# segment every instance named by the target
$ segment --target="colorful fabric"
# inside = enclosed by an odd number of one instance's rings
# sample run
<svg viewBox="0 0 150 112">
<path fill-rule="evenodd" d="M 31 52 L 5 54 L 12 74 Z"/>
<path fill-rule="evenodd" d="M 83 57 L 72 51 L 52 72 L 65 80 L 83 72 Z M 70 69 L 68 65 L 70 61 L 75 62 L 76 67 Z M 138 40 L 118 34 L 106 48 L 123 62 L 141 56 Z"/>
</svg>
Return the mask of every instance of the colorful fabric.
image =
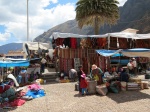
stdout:
<svg viewBox="0 0 150 112">
<path fill-rule="evenodd" d="M 15 99 L 14 101 L 10 102 L 10 105 L 13 107 L 19 106 L 23 105 L 26 101 L 21 99 Z"/>
<path fill-rule="evenodd" d="M 31 84 L 33 85 L 29 85 L 28 88 L 31 90 L 40 90 L 41 88 L 42 87 L 37 84 Z"/>
<path fill-rule="evenodd" d="M 75 38 L 71 38 L 70 40 L 71 44 L 71 48 L 75 48 L 73 49 L 77 48 L 77 39 Z"/>
<path fill-rule="evenodd" d="M 126 38 L 118 38 L 119 44 L 119 48 L 123 49 L 127 49 L 127 43 L 128 45 L 127 40 Z"/>
<path fill-rule="evenodd" d="M 107 39 L 105 38 L 97 38 L 97 44 L 99 47 L 100 48 L 101 48 L 105 47 L 107 43 Z"/>
<path fill-rule="evenodd" d="M 36 91 L 29 90 L 26 94 L 25 96 L 28 96 L 33 98 L 37 98 L 45 96 L 45 91 L 41 89 Z"/>
<path fill-rule="evenodd" d="M 97 74 L 94 75 L 94 80 L 99 81 L 99 78 Z"/>
<path fill-rule="evenodd" d="M 91 40 L 92 48 L 95 48 L 97 45 L 97 38 L 92 37 Z"/>
<path fill-rule="evenodd" d="M 117 49 L 117 38 L 111 37 L 110 38 L 110 45 L 109 43 L 110 49 Z"/>
<path fill-rule="evenodd" d="M 135 44 L 136 48 L 149 48 L 150 44 L 149 46 L 149 41 L 150 39 L 139 39 L 135 41 Z"/>
</svg>

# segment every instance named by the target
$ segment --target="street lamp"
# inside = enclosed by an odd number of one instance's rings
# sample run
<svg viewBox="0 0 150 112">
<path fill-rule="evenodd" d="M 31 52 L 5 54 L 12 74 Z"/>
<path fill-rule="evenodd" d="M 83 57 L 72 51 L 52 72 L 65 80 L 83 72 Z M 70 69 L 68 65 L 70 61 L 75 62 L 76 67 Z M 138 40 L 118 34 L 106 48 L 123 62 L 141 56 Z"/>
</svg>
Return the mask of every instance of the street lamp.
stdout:
<svg viewBox="0 0 150 112">
<path fill-rule="evenodd" d="M 27 0 L 27 42 L 29 38 L 29 24 L 28 11 L 28 1 L 30 0 Z"/>
</svg>

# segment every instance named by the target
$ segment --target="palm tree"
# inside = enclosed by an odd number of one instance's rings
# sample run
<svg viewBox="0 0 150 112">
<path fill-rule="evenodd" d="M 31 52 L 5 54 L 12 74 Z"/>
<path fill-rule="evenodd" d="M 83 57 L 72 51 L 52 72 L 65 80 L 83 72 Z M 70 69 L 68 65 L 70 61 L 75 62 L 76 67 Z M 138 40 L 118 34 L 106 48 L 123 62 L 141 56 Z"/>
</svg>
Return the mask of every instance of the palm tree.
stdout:
<svg viewBox="0 0 150 112">
<path fill-rule="evenodd" d="M 102 25 L 107 24 L 111 25 L 116 24 L 116 23 L 119 18 L 119 9 L 117 5 L 118 4 L 120 3 L 116 0 L 79 0 L 76 4 L 76 10 L 75 8 L 76 14 L 76 20 L 78 21 L 78 25 L 81 30 L 84 25 L 89 25 L 94 27 L 95 34 L 98 34 L 99 32 L 100 26 L 104 26 Z"/>
</svg>

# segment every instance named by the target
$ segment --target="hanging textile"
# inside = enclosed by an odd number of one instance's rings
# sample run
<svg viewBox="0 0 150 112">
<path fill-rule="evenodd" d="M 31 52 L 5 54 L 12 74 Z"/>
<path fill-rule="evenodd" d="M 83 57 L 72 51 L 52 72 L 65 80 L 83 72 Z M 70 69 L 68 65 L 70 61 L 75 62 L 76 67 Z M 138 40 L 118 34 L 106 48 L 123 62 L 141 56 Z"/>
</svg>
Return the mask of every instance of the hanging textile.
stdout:
<svg viewBox="0 0 150 112">
<path fill-rule="evenodd" d="M 137 39 L 135 43 L 136 43 L 135 46 L 137 48 L 149 48 L 149 40 L 147 39 Z"/>
<path fill-rule="evenodd" d="M 81 48 L 85 48 L 86 46 L 86 39 L 84 38 L 82 38 L 80 42 L 80 44 Z"/>
<path fill-rule="evenodd" d="M 82 63 L 83 67 L 83 70 L 85 74 L 88 74 L 88 61 L 86 57 L 82 58 L 83 65 Z"/>
<path fill-rule="evenodd" d="M 118 38 L 119 44 L 119 48 L 122 49 L 127 49 L 127 39 L 125 38 Z"/>
<path fill-rule="evenodd" d="M 107 40 L 106 38 L 97 38 L 97 44 L 99 48 L 104 48 L 106 46 Z"/>
<path fill-rule="evenodd" d="M 92 48 L 92 45 L 91 38 L 87 38 L 86 41 L 86 48 Z"/>
<path fill-rule="evenodd" d="M 71 45 L 71 49 L 72 48 L 76 49 L 77 47 L 77 39 L 75 38 L 70 38 Z"/>
<path fill-rule="evenodd" d="M 76 42 L 77 40 L 77 48 L 80 48 L 80 44 L 81 38 L 77 38 Z"/>
<path fill-rule="evenodd" d="M 92 47 L 92 48 L 96 48 L 97 44 L 97 38 L 92 37 L 91 39 Z"/>
<path fill-rule="evenodd" d="M 117 49 L 117 38 L 115 37 L 110 37 L 110 46 L 109 44 L 110 48 L 111 49 Z"/>
<path fill-rule="evenodd" d="M 64 38 L 57 38 L 55 41 L 55 42 L 57 46 L 62 45 L 63 47 L 63 44 Z"/>
<path fill-rule="evenodd" d="M 73 68 L 73 59 L 68 59 L 67 62 L 67 73 L 69 73 L 69 70 Z"/>
<path fill-rule="evenodd" d="M 68 49 L 64 49 L 64 58 L 69 59 L 70 57 L 70 49 L 66 48 Z"/>
</svg>

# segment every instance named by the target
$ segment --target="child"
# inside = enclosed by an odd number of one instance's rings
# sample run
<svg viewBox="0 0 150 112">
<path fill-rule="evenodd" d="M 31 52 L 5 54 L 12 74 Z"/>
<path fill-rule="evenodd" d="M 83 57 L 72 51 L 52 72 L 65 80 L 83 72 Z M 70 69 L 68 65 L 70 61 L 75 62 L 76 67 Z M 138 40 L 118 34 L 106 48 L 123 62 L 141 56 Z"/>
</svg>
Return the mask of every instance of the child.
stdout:
<svg viewBox="0 0 150 112">
<path fill-rule="evenodd" d="M 84 74 L 81 75 L 80 83 L 80 87 L 82 90 L 82 95 L 84 95 L 84 91 L 87 95 L 87 88 L 88 84 L 85 78 L 86 78 L 86 75 Z"/>
</svg>

